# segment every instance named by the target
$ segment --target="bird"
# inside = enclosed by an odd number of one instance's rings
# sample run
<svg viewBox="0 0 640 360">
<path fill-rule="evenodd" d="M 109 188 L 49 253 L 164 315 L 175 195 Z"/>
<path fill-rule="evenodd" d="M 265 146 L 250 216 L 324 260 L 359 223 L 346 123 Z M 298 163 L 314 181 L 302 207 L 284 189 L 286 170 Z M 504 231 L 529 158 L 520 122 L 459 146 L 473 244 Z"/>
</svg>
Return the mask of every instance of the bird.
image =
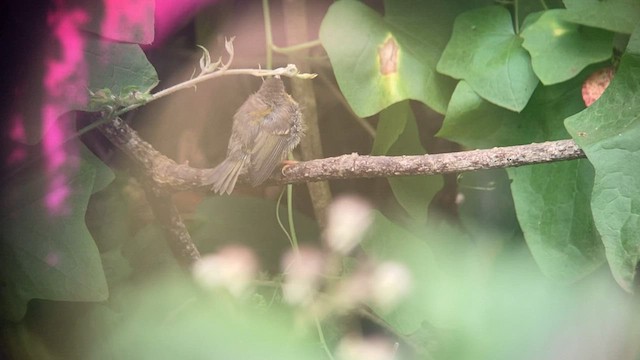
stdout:
<svg viewBox="0 0 640 360">
<path fill-rule="evenodd" d="M 212 185 L 212 191 L 218 194 L 231 194 L 240 175 L 248 174 L 249 183 L 254 187 L 263 183 L 273 172 L 286 155 L 298 145 L 304 133 L 304 126 L 302 113 L 299 105 L 286 91 L 282 80 L 278 77 L 272 77 L 264 80 L 261 86 L 257 92 L 249 96 L 233 116 L 232 130 L 225 159 L 219 164 L 206 176 L 205 183 Z"/>
</svg>

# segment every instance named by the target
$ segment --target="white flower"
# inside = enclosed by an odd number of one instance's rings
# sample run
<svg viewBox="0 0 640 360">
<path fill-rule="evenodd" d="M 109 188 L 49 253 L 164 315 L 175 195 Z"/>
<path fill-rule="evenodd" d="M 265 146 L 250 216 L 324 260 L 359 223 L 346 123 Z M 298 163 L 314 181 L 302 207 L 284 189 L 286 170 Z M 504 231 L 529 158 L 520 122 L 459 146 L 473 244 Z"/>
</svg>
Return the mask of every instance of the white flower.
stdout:
<svg viewBox="0 0 640 360">
<path fill-rule="evenodd" d="M 216 253 L 207 255 L 194 264 L 192 271 L 194 278 L 202 285 L 208 288 L 226 288 L 233 296 L 240 297 L 246 294 L 257 274 L 258 270 L 258 262 L 253 252 L 249 249 L 242 246 L 232 245 L 224 248 Z"/>
<path fill-rule="evenodd" d="M 365 232 L 373 220 L 373 216 L 370 205 L 364 200 L 358 197 L 352 196 L 345 196 L 337 199 L 329 206 L 328 215 L 327 227 L 324 234 L 324 241 L 332 251 L 345 255 L 352 251 L 360 242 Z"/>
</svg>

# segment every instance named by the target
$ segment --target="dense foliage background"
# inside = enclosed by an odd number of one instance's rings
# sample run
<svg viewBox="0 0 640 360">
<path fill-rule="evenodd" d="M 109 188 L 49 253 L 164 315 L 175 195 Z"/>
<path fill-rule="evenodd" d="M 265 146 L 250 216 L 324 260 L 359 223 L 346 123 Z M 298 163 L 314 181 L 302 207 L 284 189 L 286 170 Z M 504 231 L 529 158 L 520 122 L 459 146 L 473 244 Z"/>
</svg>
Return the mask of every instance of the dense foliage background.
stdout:
<svg viewBox="0 0 640 360">
<path fill-rule="evenodd" d="M 287 4 L 245 1 L 185 2 L 179 9 L 146 0 L 120 7 L 114 2 L 56 2 L 30 15 L 42 28 L 27 30 L 18 15 L 13 21 L 28 35 L 18 36 L 14 75 L 4 131 L 0 265 L 3 352 L 7 358 L 42 359 L 96 358 L 287 359 L 343 358 L 348 359 L 431 358 L 461 359 L 564 358 L 637 359 L 640 355 L 640 328 L 635 293 L 640 253 L 640 3 L 636 0 L 460 0 L 310 1 L 295 15 Z M 230 198 L 198 192 L 182 192 L 172 195 L 196 245 L 205 256 L 193 272 L 184 270 L 173 257 L 160 224 L 151 213 L 135 169 L 97 130 L 87 129 L 97 118 L 87 115 L 125 107 L 193 76 L 203 44 L 213 54 L 226 56 L 224 37 L 236 36 L 232 68 L 256 68 L 265 62 L 265 28 L 277 45 L 291 44 L 285 26 L 301 15 L 309 29 L 299 29 L 311 43 L 302 50 L 272 47 L 274 68 L 298 59 L 320 76 L 311 81 L 325 157 L 354 152 L 377 155 L 408 155 L 574 139 L 586 153 L 587 159 L 447 176 L 344 180 L 330 184 L 333 195 L 359 194 L 331 207 L 326 228 L 320 230 L 305 186 L 295 186 L 292 214 L 303 260 L 287 260 L 291 245 L 274 214 L 287 219 L 287 208 L 276 204 L 279 189 L 242 187 Z M 258 77 L 226 76 L 149 104 L 124 116 L 141 135 L 167 156 L 196 167 L 211 167 L 223 159 L 234 111 L 261 84 Z M 270 6 L 270 28 L 262 21 L 266 3 Z M 611 82 L 595 103 L 589 94 L 602 91 Z"/>
</svg>

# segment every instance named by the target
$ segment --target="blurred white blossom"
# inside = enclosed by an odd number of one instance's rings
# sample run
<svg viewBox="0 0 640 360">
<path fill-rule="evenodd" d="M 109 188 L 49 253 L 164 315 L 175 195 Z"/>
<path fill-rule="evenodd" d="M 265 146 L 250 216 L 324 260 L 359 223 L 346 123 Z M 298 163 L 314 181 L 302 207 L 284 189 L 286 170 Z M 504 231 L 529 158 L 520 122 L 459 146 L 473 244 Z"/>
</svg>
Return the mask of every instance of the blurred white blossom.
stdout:
<svg viewBox="0 0 640 360">
<path fill-rule="evenodd" d="M 403 265 L 396 262 L 387 261 L 376 266 L 371 278 L 371 295 L 373 303 L 382 308 L 388 310 L 395 306 L 398 302 L 408 294 L 411 289 L 412 281 L 410 271 Z"/>
<path fill-rule="evenodd" d="M 208 288 L 226 288 L 233 296 L 240 297 L 247 293 L 258 273 L 258 262 L 253 252 L 248 248 L 242 246 L 232 245 L 224 248 L 215 253 L 204 256 L 199 261 L 195 263 L 192 270 L 194 278 L 202 285 Z"/>
<path fill-rule="evenodd" d="M 282 269 L 285 276 L 285 281 L 283 285 L 283 292 L 285 301 L 291 304 L 307 304 L 313 299 L 320 285 L 326 265 L 326 255 L 320 250 L 308 247 L 303 247 L 296 251 L 291 250 L 283 257 L 282 264 Z"/>
<path fill-rule="evenodd" d="M 360 242 L 366 230 L 371 224 L 373 220 L 373 214 L 370 204 L 361 198 L 354 196 L 344 196 L 335 200 L 329 207 L 327 225 L 324 235 L 324 240 L 330 249 L 335 252 L 345 255 L 352 251 Z"/>
<path fill-rule="evenodd" d="M 342 339 L 339 344 L 336 353 L 338 360 L 396 360 L 397 344 L 384 337 L 378 336 L 363 338 L 359 336 L 349 335 Z"/>
</svg>

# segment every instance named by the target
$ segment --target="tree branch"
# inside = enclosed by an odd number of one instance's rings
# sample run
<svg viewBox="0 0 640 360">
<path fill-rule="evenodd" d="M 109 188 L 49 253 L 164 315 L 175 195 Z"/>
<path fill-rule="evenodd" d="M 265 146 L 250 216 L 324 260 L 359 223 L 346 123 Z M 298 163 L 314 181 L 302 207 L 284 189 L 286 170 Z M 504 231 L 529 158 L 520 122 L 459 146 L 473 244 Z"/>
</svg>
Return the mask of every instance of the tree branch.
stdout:
<svg viewBox="0 0 640 360">
<path fill-rule="evenodd" d="M 450 153 L 410 156 L 362 156 L 354 154 L 303 162 L 286 167 L 279 182 L 290 183 L 357 178 L 366 178 L 400 176 L 431 175 L 521 166 L 582 158 L 586 156 L 573 140 L 561 140 L 550 142 Z"/>
<path fill-rule="evenodd" d="M 172 186 L 166 186 L 166 179 L 189 179 L 185 182 L 194 185 L 205 180 L 198 177 L 201 170 L 191 168 L 186 165 L 179 165 L 156 150 L 148 143 L 140 138 L 137 133 L 120 118 L 114 118 L 99 127 L 102 133 L 114 144 L 126 154 L 140 167 L 141 179 L 148 202 L 156 218 L 165 231 L 169 247 L 180 264 L 189 267 L 200 258 L 200 254 L 191 237 L 177 209 L 172 201 L 170 193 L 176 189 Z"/>
<path fill-rule="evenodd" d="M 158 192 L 153 189 L 153 185 L 144 188 L 147 199 L 154 214 L 160 225 L 165 231 L 170 249 L 179 263 L 188 268 L 200 259 L 200 254 L 191 237 L 182 219 L 169 194 Z"/>
<path fill-rule="evenodd" d="M 283 169 L 282 174 L 274 174 L 269 183 L 274 184 L 313 182 L 327 180 L 400 176 L 432 175 L 511 167 L 585 158 L 585 154 L 573 140 L 562 140 L 542 143 L 449 153 L 408 156 L 372 156 L 353 154 L 301 162 L 290 165 Z M 121 119 L 117 118 L 101 127 L 102 132 L 115 144 L 138 163 L 153 180 L 154 184 L 165 191 L 175 191 L 211 188 L 205 181 L 212 170 L 192 168 L 186 164 L 178 164 L 160 153 L 138 136 L 138 134 Z"/>
</svg>

